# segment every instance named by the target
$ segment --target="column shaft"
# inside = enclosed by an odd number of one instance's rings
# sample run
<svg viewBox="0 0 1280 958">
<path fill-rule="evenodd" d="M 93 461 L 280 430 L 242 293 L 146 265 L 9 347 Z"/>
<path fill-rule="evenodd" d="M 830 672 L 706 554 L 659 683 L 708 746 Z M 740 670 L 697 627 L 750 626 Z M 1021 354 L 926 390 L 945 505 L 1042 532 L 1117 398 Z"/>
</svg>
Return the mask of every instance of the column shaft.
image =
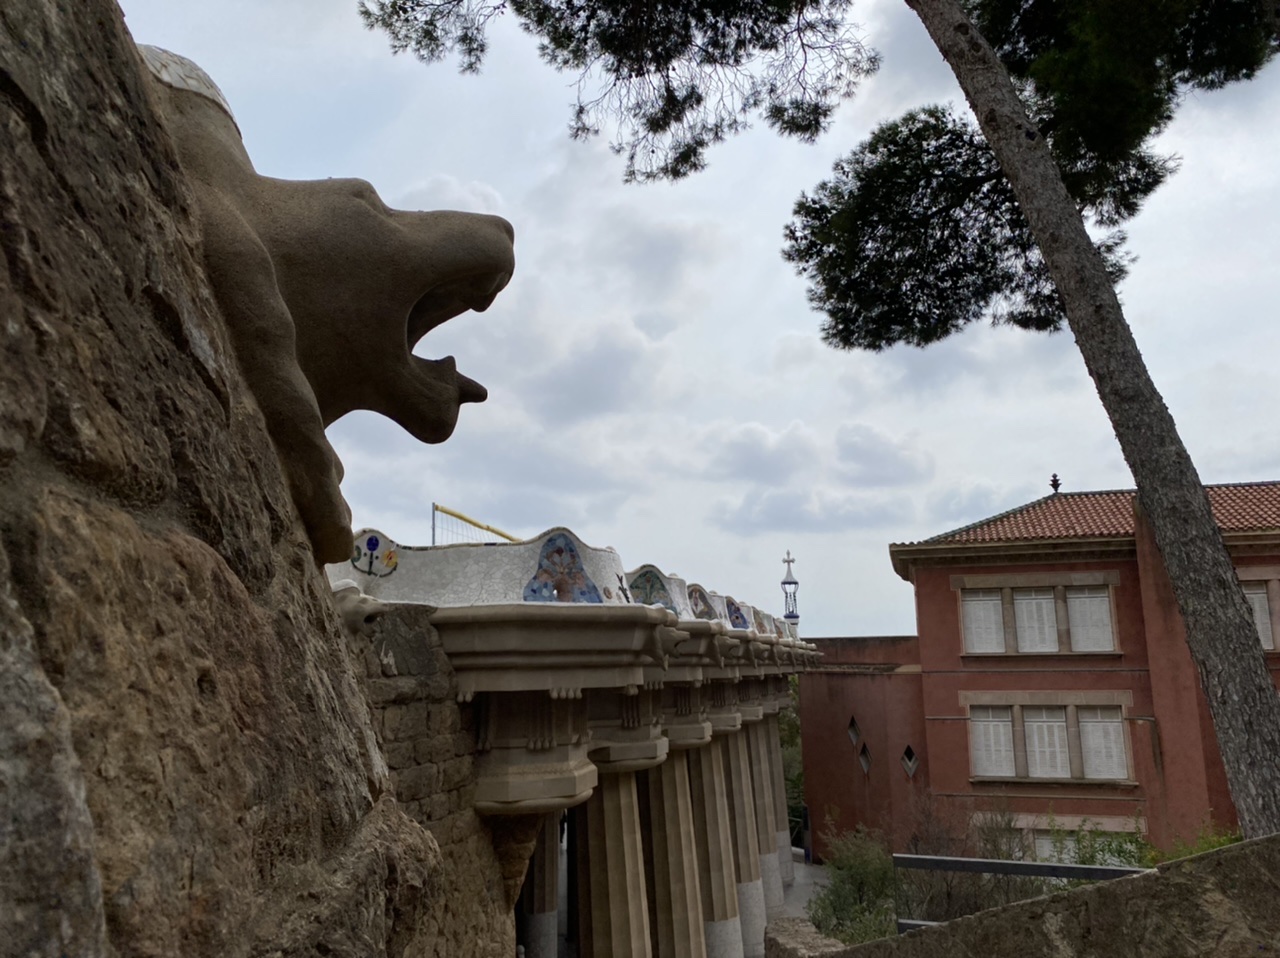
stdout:
<svg viewBox="0 0 1280 958">
<path fill-rule="evenodd" d="M 556 958 L 560 851 L 560 822 L 563 812 L 555 812 L 545 816 L 530 863 L 521 898 L 523 932 L 522 939 L 526 949 L 526 958 Z"/>
<path fill-rule="evenodd" d="M 579 919 L 590 926 L 578 936 L 584 951 L 579 958 L 612 958 L 617 955 L 632 958 L 652 958 L 641 832 L 635 773 L 602 774 L 596 790 L 585 805 L 586 856 L 589 908 L 584 901 Z"/>
<path fill-rule="evenodd" d="M 761 878 L 758 836 L 747 736 L 745 731 L 726 735 L 723 740 L 726 780 L 726 792 L 729 808 L 739 909 L 745 958 L 763 958 L 766 917 L 763 885 Z"/>
<path fill-rule="evenodd" d="M 749 753 L 753 801 L 755 805 L 757 833 L 761 873 L 767 919 L 771 920 L 781 916 L 783 908 L 783 894 L 777 842 L 776 806 L 774 797 L 766 721 L 762 719 L 749 725 L 746 731 Z"/>
<path fill-rule="evenodd" d="M 687 751 L 671 752 L 664 763 L 643 773 L 642 817 L 648 854 L 645 859 L 651 941 L 655 958 L 707 958 L 696 852 L 690 839 L 694 830 L 687 757 Z"/>
<path fill-rule="evenodd" d="M 701 898 L 708 958 L 743 958 L 743 940 L 739 914 L 731 821 L 727 796 L 723 749 L 718 738 L 710 744 L 689 752 L 690 791 L 693 808 L 693 841 L 696 847 Z"/>
<path fill-rule="evenodd" d="M 770 771 L 774 794 L 780 874 L 784 885 L 789 885 L 794 882 L 795 874 L 791 839 L 784 764 L 780 741 L 780 720 L 778 714 L 766 717 L 767 728 L 766 732 L 770 755 Z"/>
</svg>

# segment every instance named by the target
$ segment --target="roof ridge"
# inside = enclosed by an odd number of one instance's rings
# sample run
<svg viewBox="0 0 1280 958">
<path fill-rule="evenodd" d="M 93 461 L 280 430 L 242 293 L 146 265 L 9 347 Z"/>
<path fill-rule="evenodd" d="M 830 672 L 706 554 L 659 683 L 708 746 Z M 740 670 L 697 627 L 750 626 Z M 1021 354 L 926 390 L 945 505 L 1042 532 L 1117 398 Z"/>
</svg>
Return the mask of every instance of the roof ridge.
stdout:
<svg viewBox="0 0 1280 958">
<path fill-rule="evenodd" d="M 890 548 L 1000 541 L 1009 542 L 1059 538 L 1133 535 L 1132 504 L 1138 495 L 1135 488 L 1056 492 L 916 542 L 892 544 Z M 1280 480 L 1206 484 L 1216 521 L 1224 531 L 1280 529 Z"/>
<path fill-rule="evenodd" d="M 1052 494 L 1022 505 L 1014 507 L 1001 513 L 981 519 L 961 527 L 944 532 L 920 541 L 922 543 L 945 539 L 970 530 L 979 526 L 984 525 L 1026 510 L 1045 501 L 1061 495 L 1063 493 L 1050 493 Z"/>
</svg>

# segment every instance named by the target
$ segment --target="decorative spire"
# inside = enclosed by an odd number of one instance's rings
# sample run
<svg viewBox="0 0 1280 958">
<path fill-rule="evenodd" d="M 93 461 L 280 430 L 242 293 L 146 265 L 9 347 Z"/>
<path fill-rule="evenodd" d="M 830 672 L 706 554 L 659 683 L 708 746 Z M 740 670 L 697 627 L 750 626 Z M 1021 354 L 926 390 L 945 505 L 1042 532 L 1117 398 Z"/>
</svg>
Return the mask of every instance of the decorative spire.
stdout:
<svg viewBox="0 0 1280 958">
<path fill-rule="evenodd" d="M 1058 493 L 1061 485 L 1061 481 L 1056 473 L 1051 475 L 1050 485 L 1054 494 Z"/>
<path fill-rule="evenodd" d="M 799 584 L 793 573 L 792 564 L 796 561 L 788 550 L 785 557 L 782 561 L 786 567 L 786 574 L 781 583 L 784 594 L 785 609 L 783 618 L 787 621 L 798 626 L 799 618 L 796 595 Z"/>
</svg>

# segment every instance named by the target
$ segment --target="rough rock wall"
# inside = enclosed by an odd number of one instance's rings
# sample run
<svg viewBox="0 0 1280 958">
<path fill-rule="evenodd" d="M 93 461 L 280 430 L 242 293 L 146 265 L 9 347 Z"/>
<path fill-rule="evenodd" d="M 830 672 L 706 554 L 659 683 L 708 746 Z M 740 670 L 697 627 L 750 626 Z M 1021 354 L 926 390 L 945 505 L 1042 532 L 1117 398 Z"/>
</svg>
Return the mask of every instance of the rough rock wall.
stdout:
<svg viewBox="0 0 1280 958">
<path fill-rule="evenodd" d="M 1092 885 L 980 913 L 906 935 L 849 947 L 817 935 L 807 921 L 787 919 L 770 924 L 766 938 L 766 958 L 1022 958 L 1041 955 L 1056 958 L 1238 958 L 1280 955 L 1280 839 L 1279 835 L 1235 845 L 1161 866 L 1154 872 Z"/>
<path fill-rule="evenodd" d="M 436 844 L 389 796 L 357 670 L 294 514 L 264 425 L 233 364 L 224 328 L 201 271 L 190 197 L 145 90 L 132 42 L 110 0 L 12 0 L 0 6 L 0 663 L 0 955 L 397 955 L 422 933 Z"/>
<path fill-rule="evenodd" d="M 429 624 L 429 607 L 398 606 L 382 619 L 366 657 L 373 714 L 397 794 L 405 810 L 432 832 L 442 852 L 437 887 L 425 916 L 427 956 L 440 958 L 459 953 L 480 958 L 506 958 L 515 953 L 514 907 L 541 819 L 528 816 L 486 821 L 474 812 L 478 703 L 457 704 L 457 681 L 434 628 Z M 465 942 L 471 947 L 455 951 Z"/>
</svg>

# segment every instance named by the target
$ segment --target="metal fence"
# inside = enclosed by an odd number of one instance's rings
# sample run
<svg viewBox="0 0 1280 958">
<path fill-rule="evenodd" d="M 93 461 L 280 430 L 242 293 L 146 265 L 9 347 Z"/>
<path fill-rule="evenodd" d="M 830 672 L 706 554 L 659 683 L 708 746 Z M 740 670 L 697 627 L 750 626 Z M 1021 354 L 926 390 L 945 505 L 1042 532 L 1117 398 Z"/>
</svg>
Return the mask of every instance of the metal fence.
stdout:
<svg viewBox="0 0 1280 958">
<path fill-rule="evenodd" d="M 432 546 L 459 543 L 489 543 L 501 540 L 514 542 L 520 540 L 515 536 L 502 530 L 474 519 L 460 512 L 433 502 L 432 509 L 431 542 Z"/>
<path fill-rule="evenodd" d="M 1125 866 L 1071 864 L 1062 863 L 901 854 L 893 854 L 893 868 L 1050 878 L 1069 880 L 1108 880 L 1143 873 L 1150 869 Z M 919 928 L 940 924 L 939 922 L 900 918 L 896 920 L 899 934 Z"/>
</svg>

